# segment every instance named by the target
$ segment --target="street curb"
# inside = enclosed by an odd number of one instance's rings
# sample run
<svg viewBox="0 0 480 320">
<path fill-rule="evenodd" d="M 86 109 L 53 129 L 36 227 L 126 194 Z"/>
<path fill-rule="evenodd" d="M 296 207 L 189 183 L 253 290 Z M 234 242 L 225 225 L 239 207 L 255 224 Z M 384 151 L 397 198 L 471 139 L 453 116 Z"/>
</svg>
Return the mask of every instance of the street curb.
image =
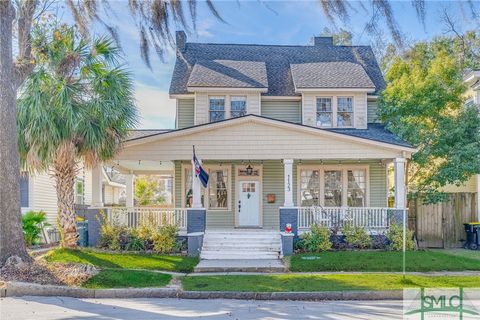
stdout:
<svg viewBox="0 0 480 320">
<path fill-rule="evenodd" d="M 120 299 L 129 298 L 171 298 L 194 299 L 227 299 L 250 300 L 304 300 L 308 301 L 317 300 L 401 300 L 403 297 L 403 290 L 377 291 L 334 291 L 312 292 L 273 292 L 269 293 L 247 292 L 217 291 L 186 291 L 168 288 L 136 288 L 114 289 L 90 289 L 62 286 L 33 284 L 20 282 L 6 282 L 4 288 L 0 288 L 0 297 L 43 296 L 57 296 L 79 298 L 116 298 Z"/>
</svg>

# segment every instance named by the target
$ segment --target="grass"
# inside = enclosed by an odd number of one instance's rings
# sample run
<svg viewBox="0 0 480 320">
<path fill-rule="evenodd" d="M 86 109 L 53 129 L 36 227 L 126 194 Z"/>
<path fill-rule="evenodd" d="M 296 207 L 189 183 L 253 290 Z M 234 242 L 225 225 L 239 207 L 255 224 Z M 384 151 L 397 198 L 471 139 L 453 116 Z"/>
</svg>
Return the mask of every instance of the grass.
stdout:
<svg viewBox="0 0 480 320">
<path fill-rule="evenodd" d="M 295 272 L 347 271 L 384 272 L 397 272 L 402 271 L 402 252 L 354 251 L 341 251 L 337 252 L 327 252 L 315 254 L 300 254 L 292 256 L 290 260 L 290 271 Z M 406 253 L 406 270 L 419 272 L 440 271 L 449 271 L 480 270 L 480 252 L 469 251 L 461 249 L 459 250 L 440 250 L 410 251 Z"/>
<path fill-rule="evenodd" d="M 198 262 L 197 258 L 188 257 L 139 253 L 115 253 L 103 252 L 85 249 L 78 250 L 64 249 L 56 249 L 49 252 L 45 259 L 49 262 L 68 263 L 75 263 L 90 264 L 100 268 L 119 269 L 138 269 L 159 270 L 181 272 L 191 272 Z"/>
<path fill-rule="evenodd" d="M 126 288 L 133 287 L 137 288 L 154 287 L 162 287 L 168 284 L 173 277 L 171 275 L 154 272 L 130 270 L 114 269 L 104 269 L 81 285 L 82 287 L 92 289 L 122 288 Z"/>
<path fill-rule="evenodd" d="M 182 282 L 184 290 L 193 291 L 229 291 L 252 292 L 286 292 L 288 291 L 299 292 L 332 291 L 367 290 L 399 290 L 405 288 L 428 287 L 437 287 L 441 288 L 452 287 L 480 287 L 480 276 L 443 276 L 439 277 L 419 276 L 407 276 L 404 280 L 402 275 L 382 274 L 351 274 L 329 275 L 293 275 L 258 275 L 236 276 L 188 276 L 183 278 Z"/>
</svg>

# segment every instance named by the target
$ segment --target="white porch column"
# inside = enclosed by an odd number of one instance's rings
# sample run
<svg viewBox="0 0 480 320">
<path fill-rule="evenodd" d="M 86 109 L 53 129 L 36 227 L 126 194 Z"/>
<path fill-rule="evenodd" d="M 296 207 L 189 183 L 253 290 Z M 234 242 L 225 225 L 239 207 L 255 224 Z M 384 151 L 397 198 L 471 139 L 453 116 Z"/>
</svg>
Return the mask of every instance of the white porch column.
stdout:
<svg viewBox="0 0 480 320">
<path fill-rule="evenodd" d="M 293 187 L 292 182 L 293 176 L 292 172 L 293 164 L 293 159 L 285 159 L 283 160 L 284 166 L 284 188 L 285 196 L 284 207 L 294 207 L 293 196 Z"/>
<path fill-rule="evenodd" d="M 130 173 L 125 175 L 126 179 L 126 207 L 134 207 L 134 174 Z"/>
<path fill-rule="evenodd" d="M 202 208 L 201 197 L 201 187 L 199 179 L 196 176 L 195 169 L 195 165 L 192 160 L 192 208 Z"/>
<path fill-rule="evenodd" d="M 94 207 L 103 207 L 103 199 L 102 194 L 103 194 L 102 190 L 103 184 L 103 169 L 102 164 L 99 164 L 92 168 L 92 201 L 91 206 Z"/>
<path fill-rule="evenodd" d="M 406 209 L 406 195 L 405 174 L 405 170 L 406 158 L 394 158 L 394 166 L 395 188 L 395 208 L 400 209 Z"/>
</svg>

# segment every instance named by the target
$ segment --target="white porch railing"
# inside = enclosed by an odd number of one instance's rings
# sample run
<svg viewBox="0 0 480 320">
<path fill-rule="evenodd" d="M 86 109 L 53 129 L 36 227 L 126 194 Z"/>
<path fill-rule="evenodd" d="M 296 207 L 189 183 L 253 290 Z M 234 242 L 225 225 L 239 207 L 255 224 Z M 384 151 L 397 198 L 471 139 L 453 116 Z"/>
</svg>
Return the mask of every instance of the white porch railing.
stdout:
<svg viewBox="0 0 480 320">
<path fill-rule="evenodd" d="M 140 226 L 142 224 L 154 224 L 158 226 L 169 225 L 177 225 L 180 230 L 186 230 L 187 226 L 187 208 L 169 208 L 147 207 L 114 207 L 106 209 L 107 220 L 132 228 Z"/>
<path fill-rule="evenodd" d="M 389 225 L 390 220 L 393 216 L 395 209 L 391 208 L 361 207 L 298 207 L 298 227 L 299 231 L 305 231 L 309 230 L 311 225 L 315 224 L 329 228 L 337 227 L 341 228 L 348 224 L 355 226 L 363 227 L 371 232 L 381 232 L 387 230 Z"/>
</svg>

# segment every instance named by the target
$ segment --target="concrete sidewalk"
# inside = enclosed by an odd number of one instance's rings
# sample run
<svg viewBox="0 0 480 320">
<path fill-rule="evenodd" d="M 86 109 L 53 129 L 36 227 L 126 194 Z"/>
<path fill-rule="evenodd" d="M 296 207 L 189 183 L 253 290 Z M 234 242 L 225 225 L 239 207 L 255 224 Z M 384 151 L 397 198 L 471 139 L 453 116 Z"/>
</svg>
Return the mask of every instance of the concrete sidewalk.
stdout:
<svg viewBox="0 0 480 320">
<path fill-rule="evenodd" d="M 288 270 L 281 260 L 277 259 L 213 259 L 211 260 L 201 260 L 198 265 L 194 269 L 194 273 L 202 273 L 211 272 L 215 273 L 230 272 L 244 272 L 249 273 L 253 272 L 262 273 L 286 273 Z"/>
<path fill-rule="evenodd" d="M 145 320 L 162 319 L 240 319 L 244 320 L 258 319 L 369 319 L 389 320 L 402 319 L 402 301 L 326 301 L 318 302 L 296 301 L 266 301 L 232 300 L 219 299 L 215 300 L 152 299 L 86 299 L 51 297 L 25 297 L 21 298 L 6 298 L 0 299 L 0 320 L 28 320 L 99 319 Z"/>
</svg>

